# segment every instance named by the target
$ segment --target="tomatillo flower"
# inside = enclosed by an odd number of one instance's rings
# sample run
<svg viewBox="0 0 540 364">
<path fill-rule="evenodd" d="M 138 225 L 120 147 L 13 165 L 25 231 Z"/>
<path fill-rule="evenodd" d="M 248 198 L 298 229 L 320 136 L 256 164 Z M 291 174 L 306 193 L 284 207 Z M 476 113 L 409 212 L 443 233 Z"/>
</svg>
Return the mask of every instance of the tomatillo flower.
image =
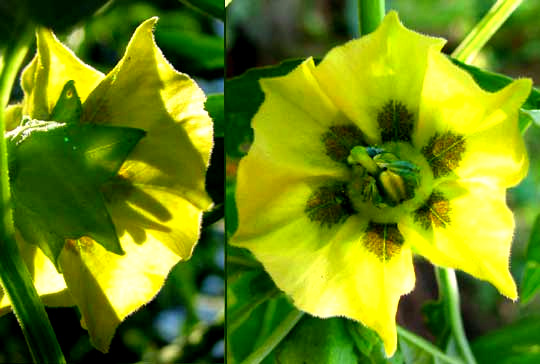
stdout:
<svg viewBox="0 0 540 364">
<path fill-rule="evenodd" d="M 414 289 L 413 252 L 425 257 L 435 264 L 459 269 L 495 285 L 501 293 L 512 299 L 517 299 L 516 287 L 508 267 L 514 221 L 505 201 L 505 188 L 515 185 L 527 174 L 528 158 L 518 128 L 518 110 L 530 91 L 531 80 L 517 80 L 499 92 L 489 93 L 480 89 L 469 75 L 452 64 L 440 51 L 445 41 L 416 33 L 403 27 L 395 12 L 390 12 L 374 33 L 332 49 L 318 65 L 310 58 L 284 77 L 261 79 L 260 84 L 266 98 L 252 121 L 254 141 L 248 154 L 239 164 L 236 197 L 240 227 L 230 241 L 233 245 L 249 248 L 264 266 L 280 289 L 291 296 L 298 308 L 318 317 L 344 316 L 357 320 L 376 331 L 382 339 L 388 356 L 394 354 L 397 342 L 395 315 L 400 297 Z"/>
<path fill-rule="evenodd" d="M 212 146 L 212 122 L 204 108 L 205 95 L 192 79 L 176 70 L 169 64 L 155 44 L 152 33 L 157 17 L 146 21 L 137 28 L 120 63 L 106 76 L 82 62 L 47 29 L 37 31 L 37 55 L 22 73 L 23 103 L 9 108 L 6 113 L 8 129 L 6 136 L 10 153 L 10 174 L 18 244 L 33 276 L 37 290 L 46 304 L 58 306 L 77 305 L 81 313 L 83 326 L 88 329 L 93 344 L 101 351 L 107 351 L 116 327 L 128 315 L 153 298 L 163 285 L 168 272 L 179 261 L 189 259 L 199 237 L 202 213 L 213 204 L 205 190 L 205 175 Z M 5 312 L 10 302 L 4 294 L 0 303 Z"/>
</svg>

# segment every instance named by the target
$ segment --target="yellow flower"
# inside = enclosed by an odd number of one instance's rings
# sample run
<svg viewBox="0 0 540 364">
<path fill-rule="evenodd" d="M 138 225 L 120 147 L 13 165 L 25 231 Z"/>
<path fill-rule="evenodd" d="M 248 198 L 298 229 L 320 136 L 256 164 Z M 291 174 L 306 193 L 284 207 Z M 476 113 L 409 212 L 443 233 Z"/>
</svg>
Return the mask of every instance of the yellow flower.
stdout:
<svg viewBox="0 0 540 364">
<path fill-rule="evenodd" d="M 291 296 L 297 308 L 319 317 L 344 316 L 357 320 L 376 331 L 383 340 L 387 355 L 394 355 L 397 341 L 395 318 L 399 298 L 414 288 L 413 252 L 425 257 L 435 264 L 459 269 L 495 285 L 501 293 L 513 299 L 517 298 L 516 287 L 508 267 L 514 221 L 505 201 L 505 189 L 520 182 L 528 170 L 528 158 L 517 125 L 519 108 L 531 89 L 531 80 L 517 80 L 499 92 L 489 93 L 480 89 L 468 74 L 454 66 L 440 51 L 445 41 L 416 33 L 403 27 L 395 12 L 390 12 L 374 33 L 335 48 L 316 66 L 311 57 L 286 76 L 260 80 L 265 99 L 252 121 L 254 141 L 248 154 L 239 164 L 236 197 L 240 225 L 230 243 L 249 249 L 264 266 L 280 289 Z"/>
<path fill-rule="evenodd" d="M 88 329 L 93 344 L 101 351 L 107 351 L 116 327 L 128 315 L 152 299 L 163 285 L 167 274 L 177 262 L 189 259 L 199 237 L 202 214 L 212 203 L 205 190 L 205 175 L 212 146 L 212 122 L 204 108 L 205 95 L 192 79 L 176 70 L 169 64 L 155 44 L 152 31 L 158 18 L 151 18 L 137 28 L 120 62 L 107 76 L 82 62 L 48 30 L 40 29 L 37 33 L 37 54 L 22 74 L 22 86 L 25 95 L 22 105 L 11 106 L 6 113 L 8 128 L 15 128 L 25 116 L 33 120 L 51 120 L 59 114 L 55 107 L 63 95 L 71 99 L 75 92 L 83 103 L 76 120 L 85 128 L 95 130 L 100 126 L 117 127 L 141 129 L 144 134 L 123 162 L 116 175 L 99 188 L 106 206 L 103 216 L 114 224 L 115 236 L 110 245 L 89 236 L 65 236 L 58 251 L 46 241 L 28 241 L 27 236 L 46 236 L 47 232 L 36 232 L 21 223 L 32 208 L 15 206 L 15 222 L 19 246 L 33 276 L 37 290 L 46 304 L 56 306 L 77 305 L 82 315 L 82 325 Z M 9 305 L 9 299 L 2 292 L 0 306 L 5 312 Z M 95 148 L 85 155 L 89 160 L 101 151 Z M 18 198 L 16 185 L 20 174 L 13 179 L 15 202 Z M 32 211 L 32 218 L 39 222 L 41 211 Z M 58 212 L 52 208 L 44 213 L 49 218 Z"/>
</svg>

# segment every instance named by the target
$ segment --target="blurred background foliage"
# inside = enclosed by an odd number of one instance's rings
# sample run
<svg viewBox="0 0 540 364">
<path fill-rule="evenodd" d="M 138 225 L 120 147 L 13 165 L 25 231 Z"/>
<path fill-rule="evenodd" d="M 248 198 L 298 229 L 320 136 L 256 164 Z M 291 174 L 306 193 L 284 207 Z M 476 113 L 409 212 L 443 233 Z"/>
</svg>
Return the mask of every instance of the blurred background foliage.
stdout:
<svg viewBox="0 0 540 364">
<path fill-rule="evenodd" d="M 261 0 L 235 0 L 227 8 L 226 34 L 227 78 L 233 78 L 253 67 L 275 65 L 291 58 L 322 57 L 333 47 L 358 36 L 356 0 L 295 0 L 283 1 Z M 502 364 L 508 358 L 521 353 L 522 362 L 539 363 L 538 348 L 540 344 L 540 298 L 513 302 L 503 297 L 489 284 L 458 272 L 461 295 L 462 314 L 467 333 L 479 362 L 490 362 L 496 354 Z M 477 66 L 514 77 L 531 77 L 537 86 L 540 81 L 540 27 L 538 27 L 539 1 L 524 1 L 481 52 L 473 64 Z M 496 0 L 386 0 L 386 9 L 397 9 L 403 23 L 409 28 L 427 34 L 440 36 L 449 40 L 443 51 L 450 53 L 489 9 Z M 507 200 L 515 215 L 516 227 L 511 259 L 511 270 L 522 296 L 522 279 L 525 266 L 539 268 L 540 253 L 535 261 L 534 249 L 527 249 L 530 239 L 540 248 L 540 236 L 530 234 L 540 209 L 540 129 L 535 124 L 528 129 L 525 137 L 531 162 L 528 177 L 518 186 L 509 190 Z M 418 257 L 415 263 L 417 281 L 414 291 L 401 299 L 397 319 L 399 324 L 422 336 L 435 341 L 438 318 L 431 316 L 429 321 L 422 311 L 429 312 L 434 306 L 422 308 L 427 301 L 437 299 L 437 287 L 432 265 Z M 235 126 L 227 129 L 226 164 L 227 196 L 227 218 L 235 215 L 233 203 L 235 179 L 238 160 L 249 150 L 250 134 L 235 132 Z M 240 82 L 230 82 L 231 91 L 235 91 Z M 238 105 L 226 103 L 236 110 Z M 237 222 L 231 219 L 228 224 Z"/>
<path fill-rule="evenodd" d="M 119 326 L 108 354 L 103 354 L 92 347 L 86 331 L 79 324 L 80 316 L 75 308 L 46 308 L 64 354 L 69 363 L 224 363 L 224 234 L 223 211 L 224 191 L 223 180 L 224 170 L 223 133 L 217 127 L 215 135 L 215 145 L 207 178 L 207 187 L 215 203 L 215 209 L 204 216 L 202 235 L 191 260 L 177 265 L 171 272 L 163 288 L 155 299 L 129 317 Z M 59 22 L 56 35 L 85 62 L 105 73 L 111 70 L 122 56 L 132 33 L 141 22 L 153 16 L 160 18 L 155 31 L 156 42 L 172 65 L 178 70 L 192 76 L 208 95 L 212 94 L 212 105 L 206 105 L 214 117 L 223 118 L 224 33 L 223 12 L 216 8 L 214 0 L 204 1 L 203 11 L 192 5 L 193 1 L 165 0 L 130 1 L 117 0 L 108 2 L 95 13 L 73 25 L 69 21 Z M 31 359 L 22 333 L 13 314 L 0 316 L 0 363 L 29 363 Z M 11 104 L 22 100 L 22 91 L 17 81 L 12 93 Z M 0 2 L 0 16 L 17 7 L 8 7 L 10 0 Z M 65 12 L 78 13 L 71 8 L 84 5 L 57 0 L 64 3 Z M 35 46 L 28 54 L 26 65 L 35 54 Z M 55 7 L 57 14 L 62 13 L 62 7 Z"/>
</svg>

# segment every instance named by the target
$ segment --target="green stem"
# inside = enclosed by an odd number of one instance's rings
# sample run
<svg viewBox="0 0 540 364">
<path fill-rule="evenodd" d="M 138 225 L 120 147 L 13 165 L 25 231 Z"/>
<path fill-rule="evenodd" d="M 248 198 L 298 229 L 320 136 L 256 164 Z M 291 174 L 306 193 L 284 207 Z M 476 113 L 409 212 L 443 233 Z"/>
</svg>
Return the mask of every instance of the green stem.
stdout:
<svg viewBox="0 0 540 364">
<path fill-rule="evenodd" d="M 33 36 L 33 28 L 29 26 L 21 32 L 16 32 L 17 36 L 13 43 L 8 44 L 4 50 L 3 59 L 3 67 L 0 76 L 0 141 L 0 191 L 1 195 L 0 212 L 0 279 L 23 332 L 31 354 L 35 363 L 66 363 L 46 313 L 33 284 L 32 278 L 21 256 L 15 240 L 15 231 L 13 223 L 6 143 L 3 137 L 5 130 L 4 110 L 9 100 L 11 90 L 19 69 L 26 55 Z"/>
<path fill-rule="evenodd" d="M 523 0 L 498 0 L 483 18 L 452 53 L 452 57 L 466 63 L 470 63 L 474 59 L 481 49 L 501 26 L 517 7 L 521 4 Z"/>
<path fill-rule="evenodd" d="M 461 360 L 456 359 L 445 354 L 432 344 L 426 340 L 418 336 L 403 328 L 398 326 L 397 328 L 398 336 L 416 346 L 427 352 L 437 359 L 441 362 L 451 364 L 464 364 Z"/>
<path fill-rule="evenodd" d="M 440 292 L 439 293 L 440 298 L 445 305 L 446 316 L 449 320 L 452 334 L 456 342 L 457 348 L 466 364 L 476 364 L 476 361 L 471 350 L 465 334 L 460 311 L 460 300 L 458 286 L 454 269 L 436 267 L 436 276 Z"/>
<path fill-rule="evenodd" d="M 370 33 L 374 31 L 378 26 L 381 22 L 384 17 L 385 13 L 385 0 L 358 0 L 359 26 L 360 36 L 365 35 Z"/>
<path fill-rule="evenodd" d="M 302 317 L 304 313 L 300 311 L 293 309 L 287 316 L 276 328 L 271 335 L 267 337 L 265 341 L 242 362 L 242 364 L 257 364 L 263 361 L 267 356 L 287 335 L 294 327 Z"/>
</svg>

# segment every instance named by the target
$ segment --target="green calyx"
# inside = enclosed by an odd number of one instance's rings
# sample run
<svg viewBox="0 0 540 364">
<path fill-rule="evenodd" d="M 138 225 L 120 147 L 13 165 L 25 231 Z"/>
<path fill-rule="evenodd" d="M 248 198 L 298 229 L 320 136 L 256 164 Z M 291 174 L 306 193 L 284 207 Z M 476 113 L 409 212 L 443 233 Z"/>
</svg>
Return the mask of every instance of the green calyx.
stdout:
<svg viewBox="0 0 540 364">
<path fill-rule="evenodd" d="M 384 148 L 374 147 L 355 146 L 351 151 L 347 161 L 353 168 L 353 175 L 356 180 L 354 184 L 356 190 L 360 192 L 363 202 L 371 202 L 376 206 L 381 207 L 385 205 L 390 206 L 395 206 L 406 200 L 411 199 L 414 195 L 414 190 L 419 184 L 419 168 L 414 164 L 405 160 L 401 160 L 393 154 L 385 151 Z"/>
<path fill-rule="evenodd" d="M 102 186 L 117 174 L 125 159 L 145 134 L 143 130 L 120 127 L 112 127 L 80 122 L 82 106 L 72 81 L 66 84 L 51 116 L 52 121 L 31 120 L 25 117 L 19 126 L 5 135 L 8 146 L 10 181 L 13 195 L 14 217 L 16 227 L 27 242 L 37 244 L 58 268 L 57 259 L 67 240 L 76 240 L 85 236 L 91 238 L 110 251 L 119 254 L 123 254 L 112 220 L 108 212 L 102 192 Z"/>
</svg>

